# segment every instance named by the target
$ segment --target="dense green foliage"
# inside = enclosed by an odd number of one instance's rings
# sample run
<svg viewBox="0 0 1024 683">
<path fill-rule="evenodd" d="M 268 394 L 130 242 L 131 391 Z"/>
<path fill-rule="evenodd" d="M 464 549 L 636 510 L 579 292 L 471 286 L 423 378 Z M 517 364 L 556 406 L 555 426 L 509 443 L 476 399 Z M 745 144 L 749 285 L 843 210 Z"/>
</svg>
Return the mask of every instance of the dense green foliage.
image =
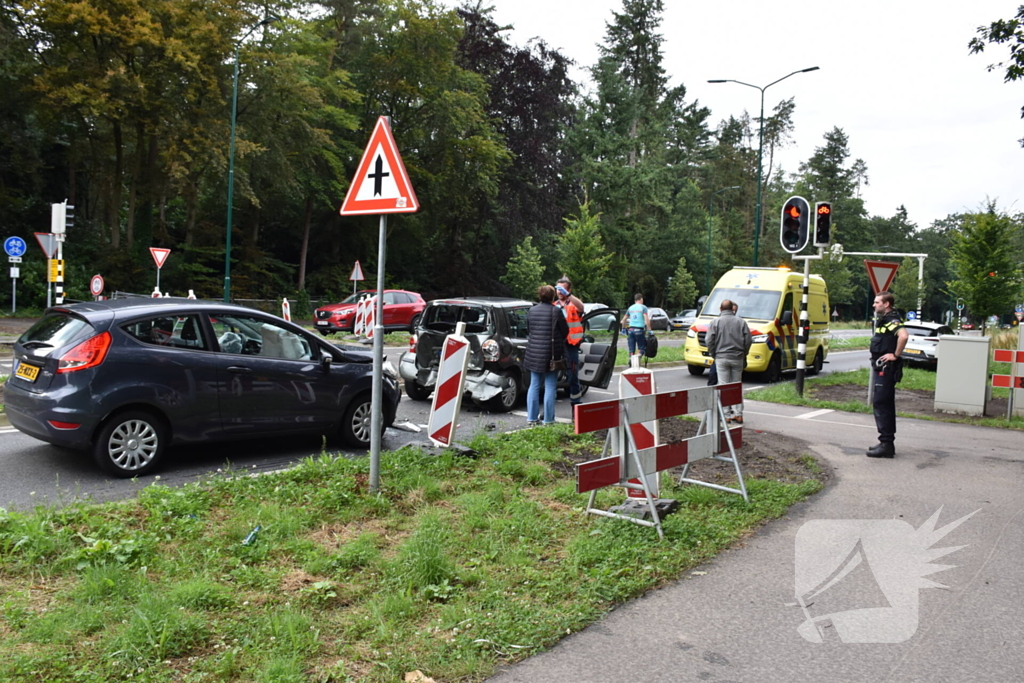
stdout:
<svg viewBox="0 0 1024 683">
<path fill-rule="evenodd" d="M 859 192 L 868 182 L 868 164 L 851 153 L 851 139 L 839 127 L 823 132 L 823 143 L 793 174 L 778 166 L 775 153 L 792 139 L 796 101 L 777 102 L 762 121 L 745 113 L 709 127 L 710 114 L 664 66 L 663 0 L 627 0 L 609 17 L 586 83 L 572 82 L 570 60 L 540 40 L 514 46 L 481 1 L 452 10 L 429 0 L 185 0 L 0 0 L 0 220 L 10 234 L 27 237 L 49 225 L 50 203 L 66 199 L 77 208 L 65 251 L 69 296 L 84 299 L 89 276 L 102 272 L 109 290 L 149 292 L 155 281 L 149 246 L 174 249 L 160 277 L 164 290 L 219 299 L 223 287 L 232 96 L 238 72 L 231 273 L 234 298 L 287 298 L 312 304 L 348 293 L 352 263 L 358 258 L 374 286 L 378 223 L 376 217 L 340 217 L 337 211 L 375 121 L 387 115 L 422 207 L 419 213 L 393 216 L 388 223 L 387 284 L 432 296 L 530 293 L 523 283 L 569 275 L 582 297 L 622 306 L 639 290 L 650 305 L 685 308 L 729 267 L 752 263 L 757 235 L 760 266 L 793 265 L 778 243 L 776 216 L 789 194 L 833 202 L 835 239 L 848 250 L 928 252 L 926 317 L 939 317 L 949 306 L 947 251 L 966 217 L 956 215 L 920 231 L 898 206 L 892 216 L 868 216 Z M 843 319 L 866 318 L 871 294 L 857 258 L 819 264 Z M 18 299 L 25 306 L 41 306 L 45 298 L 42 253 L 33 247 L 23 264 Z M 1017 49 L 1019 26 L 1015 19 L 986 29 L 982 37 Z M 764 196 L 761 226 L 755 226 L 759 132 L 764 129 Z"/>
</svg>

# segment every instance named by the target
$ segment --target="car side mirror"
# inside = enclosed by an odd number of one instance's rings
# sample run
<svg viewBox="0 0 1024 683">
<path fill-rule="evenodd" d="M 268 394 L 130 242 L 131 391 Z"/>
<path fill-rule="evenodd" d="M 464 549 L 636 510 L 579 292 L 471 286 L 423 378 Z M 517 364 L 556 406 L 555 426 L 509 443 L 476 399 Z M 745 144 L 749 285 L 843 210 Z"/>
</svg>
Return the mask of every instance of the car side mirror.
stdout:
<svg viewBox="0 0 1024 683">
<path fill-rule="evenodd" d="M 792 325 L 793 321 L 793 314 L 791 310 L 784 311 L 782 316 L 781 323 L 784 326 Z"/>
<path fill-rule="evenodd" d="M 321 366 L 325 371 L 329 369 L 333 361 L 333 357 L 327 353 L 322 353 L 320 360 Z"/>
</svg>

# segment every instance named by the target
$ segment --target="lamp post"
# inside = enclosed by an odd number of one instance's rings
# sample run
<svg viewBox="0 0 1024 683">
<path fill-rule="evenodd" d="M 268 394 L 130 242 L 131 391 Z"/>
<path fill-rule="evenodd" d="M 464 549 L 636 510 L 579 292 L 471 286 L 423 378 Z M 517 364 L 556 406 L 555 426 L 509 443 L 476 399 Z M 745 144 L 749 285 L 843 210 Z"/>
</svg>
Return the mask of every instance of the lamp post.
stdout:
<svg viewBox="0 0 1024 683">
<path fill-rule="evenodd" d="M 230 279 L 231 261 L 231 247 L 233 215 L 234 158 L 235 154 L 236 125 L 238 90 L 239 60 L 239 53 L 240 45 L 256 30 L 279 20 L 279 16 L 269 15 L 265 18 L 253 25 L 249 29 L 235 45 L 233 71 L 232 101 L 229 146 L 229 162 L 227 192 L 227 208 L 225 252 L 224 303 L 229 303 L 231 287 Z"/>
<path fill-rule="evenodd" d="M 731 82 L 758 89 L 761 93 L 761 103 L 759 123 L 759 140 L 758 159 L 757 192 L 755 219 L 754 266 L 758 266 L 759 254 L 759 238 L 762 226 L 762 167 L 763 145 L 764 101 L 764 94 L 766 89 L 796 74 L 810 72 L 819 69 L 818 65 L 793 72 L 762 87 L 732 79 L 720 79 L 708 80 L 708 83 L 724 83 Z"/>
<path fill-rule="evenodd" d="M 713 209 L 713 199 L 718 194 L 728 190 L 739 189 L 741 186 L 730 186 L 713 192 L 709 198 L 708 239 L 705 281 L 705 293 L 710 295 L 710 277 L 711 263 L 712 241 Z"/>
</svg>

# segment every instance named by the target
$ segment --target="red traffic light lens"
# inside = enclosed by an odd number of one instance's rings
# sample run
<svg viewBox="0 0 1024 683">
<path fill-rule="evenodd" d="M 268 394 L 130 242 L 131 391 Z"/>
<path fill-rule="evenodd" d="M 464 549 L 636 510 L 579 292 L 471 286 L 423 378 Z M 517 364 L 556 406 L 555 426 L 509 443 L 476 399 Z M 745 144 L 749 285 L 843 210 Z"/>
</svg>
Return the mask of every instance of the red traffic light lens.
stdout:
<svg viewBox="0 0 1024 683">
<path fill-rule="evenodd" d="M 818 214 L 821 215 L 826 215 L 831 213 L 831 211 L 830 207 L 826 205 L 823 205 L 818 207 Z"/>
<path fill-rule="evenodd" d="M 790 215 L 791 217 L 796 218 L 800 218 L 801 213 L 799 209 L 796 205 L 791 205 L 786 208 L 786 213 Z"/>
</svg>

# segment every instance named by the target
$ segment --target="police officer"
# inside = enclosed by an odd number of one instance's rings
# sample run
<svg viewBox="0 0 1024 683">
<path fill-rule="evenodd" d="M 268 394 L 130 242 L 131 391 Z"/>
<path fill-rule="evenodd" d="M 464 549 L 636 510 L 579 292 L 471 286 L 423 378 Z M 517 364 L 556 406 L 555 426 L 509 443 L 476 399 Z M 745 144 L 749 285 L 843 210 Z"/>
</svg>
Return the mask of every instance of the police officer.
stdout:
<svg viewBox="0 0 1024 683">
<path fill-rule="evenodd" d="M 892 458 L 895 454 L 894 442 L 896 430 L 895 386 L 902 376 L 901 356 L 908 339 L 908 334 L 899 315 L 894 309 L 894 296 L 889 292 L 881 292 L 874 298 L 874 308 L 877 318 L 875 332 L 870 345 L 871 362 L 870 377 L 874 383 L 873 408 L 880 443 L 867 451 L 867 457 Z"/>
</svg>

